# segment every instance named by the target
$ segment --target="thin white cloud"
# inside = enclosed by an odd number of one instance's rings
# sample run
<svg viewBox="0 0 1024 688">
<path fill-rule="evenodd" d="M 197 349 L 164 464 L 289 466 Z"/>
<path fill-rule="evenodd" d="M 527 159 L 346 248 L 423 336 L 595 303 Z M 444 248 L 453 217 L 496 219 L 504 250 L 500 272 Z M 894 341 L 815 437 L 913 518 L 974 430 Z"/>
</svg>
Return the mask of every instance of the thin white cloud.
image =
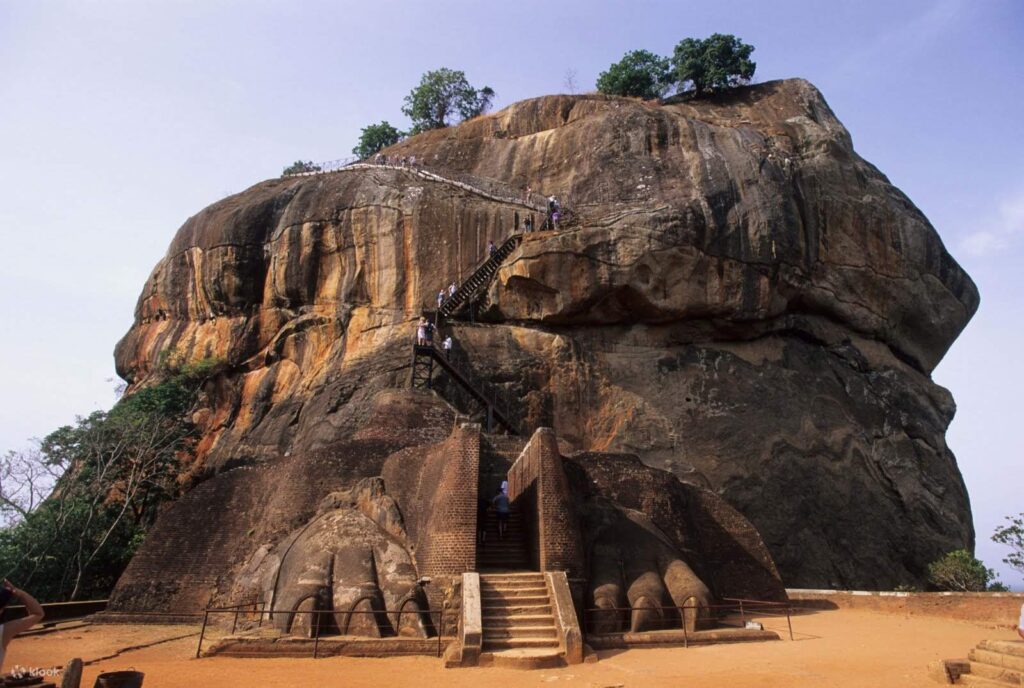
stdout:
<svg viewBox="0 0 1024 688">
<path fill-rule="evenodd" d="M 990 218 L 984 220 L 961 241 L 959 247 L 965 254 L 977 257 L 989 256 L 1006 249 L 1024 233 L 1024 185 L 1014 193 L 1000 202 L 996 211 Z"/>
</svg>

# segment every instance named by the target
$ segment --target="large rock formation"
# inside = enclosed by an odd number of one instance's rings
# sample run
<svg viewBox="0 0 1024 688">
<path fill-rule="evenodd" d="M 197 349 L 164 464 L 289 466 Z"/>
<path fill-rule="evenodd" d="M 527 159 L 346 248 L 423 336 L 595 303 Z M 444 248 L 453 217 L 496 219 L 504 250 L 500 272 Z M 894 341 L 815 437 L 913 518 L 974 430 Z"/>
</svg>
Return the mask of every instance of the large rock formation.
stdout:
<svg viewBox="0 0 1024 688">
<path fill-rule="evenodd" d="M 928 376 L 978 306 L 977 289 L 946 251 L 927 219 L 881 173 L 854 152 L 849 135 L 812 85 L 794 79 L 744 88 L 712 99 L 661 104 L 589 95 L 537 98 L 455 127 L 415 136 L 387 152 L 415 156 L 431 170 L 453 178 L 500 180 L 517 196 L 525 187 L 560 197 L 576 218 L 564 231 L 532 234 L 504 264 L 488 292 L 481 322 L 453 324 L 459 360 L 503 390 L 523 431 L 548 424 L 576 450 L 626 452 L 717 492 L 755 523 L 789 586 L 884 587 L 921 580 L 927 563 L 949 550 L 974 544 L 967 493 L 944 436 L 955 404 Z M 415 320 L 443 285 L 466 278 L 491 241 L 500 242 L 531 211 L 517 203 L 404 171 L 361 169 L 267 181 L 213 205 L 186 221 L 143 289 L 134 325 L 115 351 L 119 373 L 136 388 L 152 379 L 162 352 L 173 348 L 188 358 L 222 357 L 230 369 L 207 386 L 196 420 L 203 432 L 196 481 L 224 468 L 321 450 L 374 426 L 373 395 L 406 382 Z"/>
</svg>

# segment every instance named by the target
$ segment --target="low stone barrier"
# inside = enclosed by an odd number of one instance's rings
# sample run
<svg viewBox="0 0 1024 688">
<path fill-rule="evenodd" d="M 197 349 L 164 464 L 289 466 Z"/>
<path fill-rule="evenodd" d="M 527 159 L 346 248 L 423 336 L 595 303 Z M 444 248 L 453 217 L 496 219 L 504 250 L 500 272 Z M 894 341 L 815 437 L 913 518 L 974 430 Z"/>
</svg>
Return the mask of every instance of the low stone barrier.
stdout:
<svg viewBox="0 0 1024 688">
<path fill-rule="evenodd" d="M 787 589 L 787 593 L 793 606 L 797 608 L 824 609 L 852 609 L 890 613 L 933 616 L 992 624 L 1000 626 L 1012 626 L 1017 622 L 1024 599 L 1024 593 L 915 592 L 815 590 L 811 589 Z"/>
</svg>

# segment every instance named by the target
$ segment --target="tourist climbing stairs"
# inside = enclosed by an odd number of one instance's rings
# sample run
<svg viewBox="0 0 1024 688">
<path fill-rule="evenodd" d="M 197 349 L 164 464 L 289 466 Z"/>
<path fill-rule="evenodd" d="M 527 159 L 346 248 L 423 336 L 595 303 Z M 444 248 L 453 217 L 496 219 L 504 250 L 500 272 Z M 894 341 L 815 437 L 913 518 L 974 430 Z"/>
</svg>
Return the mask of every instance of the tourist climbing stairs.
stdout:
<svg viewBox="0 0 1024 688">
<path fill-rule="evenodd" d="M 480 265 L 475 269 L 456 291 L 443 302 L 438 312 L 441 317 L 448 318 L 456 314 L 470 304 L 484 292 L 493 280 L 499 268 L 504 261 L 520 244 L 523 238 L 523 234 L 513 234 Z"/>
<path fill-rule="evenodd" d="M 493 509 L 489 510 L 485 518 L 484 528 L 485 540 L 477 546 L 477 570 L 482 571 L 494 570 L 509 571 L 522 571 L 531 569 L 530 555 L 527 543 L 527 534 L 519 511 L 514 505 L 510 513 L 504 538 L 499 538 L 497 514 Z"/>
<path fill-rule="evenodd" d="M 957 685 L 986 686 L 1024 686 L 1024 643 L 1018 641 L 984 640 L 968 654 L 970 673 L 962 673 L 956 681 Z"/>
<path fill-rule="evenodd" d="M 481 593 L 482 651 L 486 653 L 514 650 L 542 650 L 554 654 L 558 653 L 560 647 L 550 594 L 543 572 L 519 572 L 515 573 L 485 573 L 480 576 Z"/>
</svg>

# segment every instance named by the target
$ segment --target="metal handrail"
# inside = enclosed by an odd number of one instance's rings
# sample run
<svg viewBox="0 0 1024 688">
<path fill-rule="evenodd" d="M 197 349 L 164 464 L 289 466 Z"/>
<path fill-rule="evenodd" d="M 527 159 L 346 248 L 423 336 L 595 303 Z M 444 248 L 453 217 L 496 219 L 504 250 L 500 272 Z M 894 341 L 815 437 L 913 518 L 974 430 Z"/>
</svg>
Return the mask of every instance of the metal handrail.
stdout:
<svg viewBox="0 0 1024 688">
<path fill-rule="evenodd" d="M 425 614 L 431 617 L 430 622 L 434 627 L 437 637 L 437 656 L 440 657 L 443 651 L 443 638 L 455 637 L 451 635 L 445 636 L 444 629 L 445 609 L 422 609 L 414 610 L 404 609 L 352 610 L 348 611 L 324 610 L 267 610 L 265 603 L 244 603 L 223 607 L 208 608 L 204 610 L 203 621 L 195 657 L 200 659 L 203 643 L 211 614 L 235 614 L 231 634 L 235 634 L 239 615 L 246 607 L 253 606 L 252 613 L 259 612 L 258 627 L 262 627 L 264 615 L 271 618 L 276 614 L 310 614 L 315 615 L 313 628 L 314 634 L 313 659 L 318 658 L 318 650 L 321 633 L 322 615 L 346 614 L 351 620 L 351 615 L 397 615 L 400 621 L 402 614 L 418 615 Z M 435 625 L 433 618 L 434 613 L 439 616 Z"/>
<path fill-rule="evenodd" d="M 761 615 L 769 615 L 785 613 L 787 620 L 788 632 L 790 640 L 794 639 L 791 619 L 792 605 L 782 602 L 762 600 L 750 600 L 738 598 L 723 598 L 737 603 L 725 605 L 666 605 L 647 607 L 592 607 L 583 609 L 583 619 L 582 630 L 585 635 L 618 635 L 627 631 L 618 631 L 611 633 L 597 633 L 589 630 L 591 625 L 587 622 L 593 618 L 595 612 L 608 613 L 631 613 L 635 611 L 656 610 L 662 611 L 669 610 L 678 612 L 680 617 L 683 621 L 681 629 L 683 631 L 684 647 L 688 647 L 689 637 L 686 628 L 684 611 L 689 610 L 695 610 L 699 616 L 701 610 L 709 611 L 720 610 L 738 612 L 741 618 L 741 623 L 745 627 L 748 612 L 756 612 Z"/>
</svg>

